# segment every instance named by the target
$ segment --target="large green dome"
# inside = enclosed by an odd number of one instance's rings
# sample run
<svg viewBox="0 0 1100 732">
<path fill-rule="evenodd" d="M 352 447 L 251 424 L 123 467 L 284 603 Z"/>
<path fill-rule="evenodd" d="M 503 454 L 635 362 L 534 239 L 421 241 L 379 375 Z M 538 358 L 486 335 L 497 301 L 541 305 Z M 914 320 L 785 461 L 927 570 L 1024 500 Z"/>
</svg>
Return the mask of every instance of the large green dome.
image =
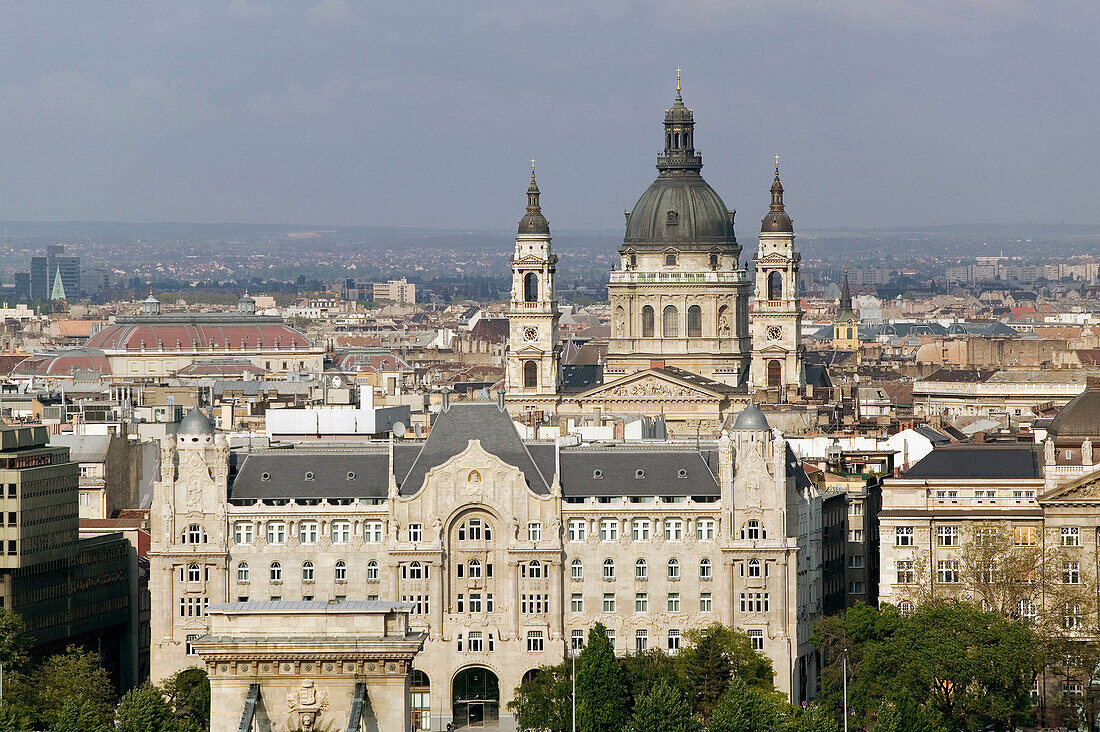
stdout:
<svg viewBox="0 0 1100 732">
<path fill-rule="evenodd" d="M 734 217 L 720 197 L 700 175 L 701 157 L 694 147 L 693 111 L 684 106 L 679 90 L 673 107 L 666 111 L 664 125 L 665 147 L 657 161 L 658 177 L 641 196 L 627 218 L 626 233 L 622 250 L 675 247 L 680 250 L 726 248 L 737 248 L 733 221 Z"/>
</svg>

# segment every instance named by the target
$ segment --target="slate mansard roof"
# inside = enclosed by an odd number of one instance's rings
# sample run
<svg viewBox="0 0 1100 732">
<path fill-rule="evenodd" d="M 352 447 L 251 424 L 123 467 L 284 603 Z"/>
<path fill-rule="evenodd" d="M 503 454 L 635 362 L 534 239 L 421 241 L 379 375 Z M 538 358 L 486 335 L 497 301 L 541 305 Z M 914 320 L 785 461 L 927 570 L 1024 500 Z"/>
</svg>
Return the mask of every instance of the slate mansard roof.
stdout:
<svg viewBox="0 0 1100 732">
<path fill-rule="evenodd" d="M 551 442 L 522 442 L 507 412 L 491 402 L 456 403 L 440 414 L 426 441 L 400 441 L 393 445 L 393 475 L 401 495 L 412 496 L 422 488 L 427 472 L 465 450 L 471 439 L 479 440 L 483 449 L 522 471 L 531 491 L 547 496 L 557 477 L 565 498 L 592 496 L 719 496 L 718 459 L 713 444 L 639 442 L 557 447 Z M 253 501 L 263 499 L 386 499 L 390 480 L 390 446 L 384 443 L 320 446 L 312 443 L 249 452 L 237 457 L 237 469 L 232 474 L 229 490 L 230 501 Z M 788 473 L 794 475 L 800 489 L 809 484 L 796 457 L 788 448 Z M 560 460 L 560 476 L 555 475 Z"/>
<path fill-rule="evenodd" d="M 1041 446 L 1029 443 L 1003 445 L 962 445 L 938 447 L 901 476 L 907 479 L 1042 479 L 1042 467 Z"/>
</svg>

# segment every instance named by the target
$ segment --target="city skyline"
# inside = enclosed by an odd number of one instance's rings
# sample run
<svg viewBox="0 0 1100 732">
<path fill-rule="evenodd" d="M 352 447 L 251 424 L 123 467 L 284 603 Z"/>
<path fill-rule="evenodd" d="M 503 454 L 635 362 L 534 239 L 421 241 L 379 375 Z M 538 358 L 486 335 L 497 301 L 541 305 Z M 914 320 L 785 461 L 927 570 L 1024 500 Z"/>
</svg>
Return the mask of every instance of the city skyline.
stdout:
<svg viewBox="0 0 1100 732">
<path fill-rule="evenodd" d="M 789 4 L 781 9 L 754 3 L 501 5 L 482 4 L 475 10 L 400 5 L 362 7 L 331 0 L 293 8 L 233 0 L 166 7 L 4 5 L 0 50 L 0 135 L 8 142 L 1 154 L 0 218 L 42 220 L 201 221 L 396 226 L 496 230 L 515 224 L 530 158 L 536 158 L 548 216 L 557 230 L 616 230 L 639 182 L 652 175 L 662 112 L 674 100 L 675 68 L 682 67 L 685 102 L 695 110 L 706 175 L 749 233 L 766 208 L 773 156 L 780 153 L 791 211 L 800 229 L 1023 221 L 1090 223 L 1089 204 L 1100 190 L 1089 132 L 1098 109 L 1079 89 L 1088 88 L 1086 54 L 1097 11 L 1076 6 L 1058 13 L 1032 3 L 887 3 Z"/>
</svg>

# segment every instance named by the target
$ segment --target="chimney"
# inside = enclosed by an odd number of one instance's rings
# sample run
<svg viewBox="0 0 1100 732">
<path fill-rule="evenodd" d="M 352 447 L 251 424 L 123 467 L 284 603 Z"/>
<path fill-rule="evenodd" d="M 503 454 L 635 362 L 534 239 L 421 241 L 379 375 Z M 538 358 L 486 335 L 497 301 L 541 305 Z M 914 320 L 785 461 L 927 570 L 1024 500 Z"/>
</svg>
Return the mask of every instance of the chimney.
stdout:
<svg viewBox="0 0 1100 732">
<path fill-rule="evenodd" d="M 442 390 L 442 410 L 445 411 L 449 410 L 450 402 L 450 396 L 451 390 L 449 386 L 444 386 Z"/>
<path fill-rule="evenodd" d="M 665 359 L 655 359 L 650 361 L 650 369 L 665 369 Z"/>
<path fill-rule="evenodd" d="M 501 411 L 505 411 L 505 391 L 503 388 L 498 391 L 498 406 Z"/>
</svg>

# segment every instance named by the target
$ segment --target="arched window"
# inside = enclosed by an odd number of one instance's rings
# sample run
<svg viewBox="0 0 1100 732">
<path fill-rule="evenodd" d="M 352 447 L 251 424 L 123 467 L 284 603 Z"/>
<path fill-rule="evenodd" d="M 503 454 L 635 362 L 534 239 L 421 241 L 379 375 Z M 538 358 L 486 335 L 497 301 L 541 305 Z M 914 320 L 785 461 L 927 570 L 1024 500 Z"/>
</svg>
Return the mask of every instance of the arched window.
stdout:
<svg viewBox="0 0 1100 732">
<path fill-rule="evenodd" d="M 782 366 L 779 360 L 772 359 L 768 362 L 767 369 L 767 381 L 768 387 L 778 387 L 782 385 Z"/>
<path fill-rule="evenodd" d="M 666 147 L 671 149 L 672 147 L 672 133 L 666 133 Z"/>
<path fill-rule="evenodd" d="M 315 569 L 313 561 L 304 561 L 302 567 L 302 578 L 303 582 L 313 582 L 315 577 Z"/>
<path fill-rule="evenodd" d="M 542 578 L 543 574 L 541 562 L 537 561 L 531 561 L 528 565 L 528 578 L 538 579 Z"/>
<path fill-rule="evenodd" d="M 654 337 L 655 324 L 653 307 L 647 305 L 642 308 L 642 337 L 650 338 Z"/>
<path fill-rule="evenodd" d="M 678 337 L 678 311 L 675 306 L 669 305 L 664 308 L 663 313 L 663 337 L 670 338 Z"/>
<path fill-rule="evenodd" d="M 712 270 L 718 270 L 720 263 L 720 256 L 718 252 L 711 252 L 709 256 L 709 265 Z"/>
<path fill-rule="evenodd" d="M 635 580 L 646 580 L 648 576 L 648 569 L 646 560 L 643 558 L 636 559 L 635 568 Z"/>
<path fill-rule="evenodd" d="M 687 336 L 693 338 L 697 338 L 702 336 L 702 318 L 701 307 L 697 305 L 693 305 L 689 307 L 687 314 Z"/>
<path fill-rule="evenodd" d="M 727 306 L 722 306 L 719 310 L 716 325 L 718 336 L 722 338 L 727 338 L 731 336 L 732 332 L 732 325 L 730 321 L 730 308 Z"/>
<path fill-rule="evenodd" d="M 347 564 L 342 560 L 338 560 L 334 566 L 334 580 L 337 582 L 347 582 Z"/>
<path fill-rule="evenodd" d="M 271 563 L 270 568 L 270 580 L 273 582 L 282 582 L 282 574 L 281 563 L 277 561 Z"/>
<path fill-rule="evenodd" d="M 674 133 L 674 139 L 675 147 L 678 148 L 680 147 L 680 133 Z"/>
<path fill-rule="evenodd" d="M 416 580 L 423 579 L 423 568 L 420 562 L 414 561 L 407 566 L 407 579 Z"/>
<path fill-rule="evenodd" d="M 528 388 L 536 387 L 538 384 L 538 366 L 536 362 L 532 360 L 524 362 L 523 371 L 523 376 L 524 386 Z"/>
<path fill-rule="evenodd" d="M 768 276 L 768 300 L 782 300 L 782 274 L 778 271 L 771 271 Z"/>
<path fill-rule="evenodd" d="M 471 578 L 480 578 L 482 575 L 482 567 L 479 560 L 474 559 L 469 562 L 468 569 L 469 570 L 468 575 Z"/>
<path fill-rule="evenodd" d="M 847 327 L 847 339 L 850 340 L 853 338 L 853 328 L 849 327 L 848 329 Z"/>
<path fill-rule="evenodd" d="M 757 559 L 750 559 L 748 563 L 748 577 L 761 577 L 761 562 Z"/>
<path fill-rule="evenodd" d="M 757 520 L 749 520 L 742 528 L 740 534 L 741 539 L 757 540 L 766 539 L 766 528 Z"/>
<path fill-rule="evenodd" d="M 711 561 L 707 558 L 703 558 L 700 562 L 699 568 L 700 574 L 700 579 L 706 580 L 711 579 L 712 566 Z"/>
<path fill-rule="evenodd" d="M 538 275 L 531 271 L 524 276 L 524 300 L 527 302 L 536 302 L 538 299 L 539 282 Z"/>
<path fill-rule="evenodd" d="M 196 582 L 201 581 L 201 569 L 198 564 L 190 564 L 187 569 L 187 580 L 190 582 Z"/>
<path fill-rule="evenodd" d="M 671 580 L 678 580 L 680 577 L 680 564 L 677 558 L 671 558 L 667 564 L 667 578 Z"/>
<path fill-rule="evenodd" d="M 208 538 L 204 529 L 199 524 L 190 524 L 182 538 L 182 543 L 189 544 L 194 544 L 207 543 Z"/>
<path fill-rule="evenodd" d="M 603 565 L 603 578 L 606 580 L 614 580 L 615 576 L 615 562 L 609 558 L 604 560 Z"/>
<path fill-rule="evenodd" d="M 581 559 L 574 559 L 571 563 L 570 571 L 572 580 L 583 580 L 583 564 Z"/>
<path fill-rule="evenodd" d="M 367 564 L 367 580 L 371 582 L 375 582 L 379 580 L 379 567 L 378 562 L 374 560 L 370 560 Z"/>
<path fill-rule="evenodd" d="M 250 568 L 247 562 L 238 562 L 237 569 L 237 583 L 250 583 Z"/>
</svg>

